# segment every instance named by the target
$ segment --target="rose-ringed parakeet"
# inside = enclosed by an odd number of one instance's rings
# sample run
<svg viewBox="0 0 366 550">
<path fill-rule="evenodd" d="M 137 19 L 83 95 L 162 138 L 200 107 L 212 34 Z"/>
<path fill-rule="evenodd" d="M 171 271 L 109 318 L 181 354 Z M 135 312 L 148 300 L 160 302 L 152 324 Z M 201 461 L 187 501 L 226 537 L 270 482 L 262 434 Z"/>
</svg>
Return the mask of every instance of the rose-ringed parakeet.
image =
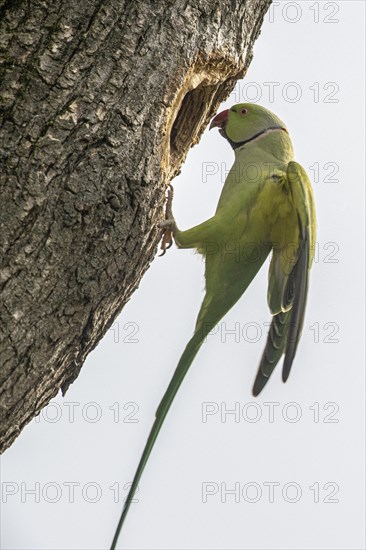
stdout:
<svg viewBox="0 0 366 550">
<path fill-rule="evenodd" d="M 218 127 L 221 135 L 228 141 L 235 153 L 235 162 L 227 177 L 214 215 L 206 221 L 186 231 L 179 230 L 171 213 L 172 189 L 168 197 L 167 220 L 160 225 L 166 230 L 162 244 L 164 251 L 172 233 L 177 247 L 197 249 L 205 258 L 205 295 L 198 316 L 194 333 L 183 352 L 171 381 L 156 412 L 156 417 L 127 498 L 112 545 L 113 549 L 149 456 L 166 415 L 189 367 L 207 335 L 243 294 L 270 253 L 272 253 L 269 270 L 268 305 L 273 316 L 266 344 L 253 387 L 253 395 L 257 396 L 262 390 L 279 360 L 284 355 L 282 379 L 287 380 L 297 348 L 303 324 L 308 288 L 309 274 L 315 246 L 315 213 L 311 185 L 305 170 L 293 160 L 293 147 L 287 130 L 283 122 L 269 110 L 255 104 L 238 104 L 220 113 L 212 120 L 210 128 Z"/>
</svg>

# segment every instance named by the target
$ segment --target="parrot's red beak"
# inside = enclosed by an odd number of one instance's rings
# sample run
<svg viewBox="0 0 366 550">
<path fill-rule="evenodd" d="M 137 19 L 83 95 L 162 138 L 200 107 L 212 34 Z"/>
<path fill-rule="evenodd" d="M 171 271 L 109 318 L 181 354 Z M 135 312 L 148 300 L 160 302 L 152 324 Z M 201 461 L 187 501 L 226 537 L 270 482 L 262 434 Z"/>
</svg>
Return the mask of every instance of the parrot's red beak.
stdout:
<svg viewBox="0 0 366 550">
<path fill-rule="evenodd" d="M 210 130 L 215 127 L 219 127 L 220 129 L 224 128 L 228 120 L 228 118 L 229 110 L 227 109 L 216 115 L 212 120 L 209 129 Z"/>
</svg>

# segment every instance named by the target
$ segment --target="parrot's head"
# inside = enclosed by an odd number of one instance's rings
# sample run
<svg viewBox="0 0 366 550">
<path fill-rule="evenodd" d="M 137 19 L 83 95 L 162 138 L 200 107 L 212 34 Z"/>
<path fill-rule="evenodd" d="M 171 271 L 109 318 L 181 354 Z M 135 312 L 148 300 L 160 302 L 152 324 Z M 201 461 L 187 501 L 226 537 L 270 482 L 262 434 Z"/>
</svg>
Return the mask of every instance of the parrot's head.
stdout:
<svg viewBox="0 0 366 550">
<path fill-rule="evenodd" d="M 223 111 L 215 116 L 210 125 L 210 129 L 218 127 L 221 135 L 226 138 L 234 149 L 247 143 L 272 130 L 283 130 L 287 132 L 286 126 L 276 115 L 267 109 L 256 104 L 242 103 L 233 106 L 229 109 Z"/>
</svg>

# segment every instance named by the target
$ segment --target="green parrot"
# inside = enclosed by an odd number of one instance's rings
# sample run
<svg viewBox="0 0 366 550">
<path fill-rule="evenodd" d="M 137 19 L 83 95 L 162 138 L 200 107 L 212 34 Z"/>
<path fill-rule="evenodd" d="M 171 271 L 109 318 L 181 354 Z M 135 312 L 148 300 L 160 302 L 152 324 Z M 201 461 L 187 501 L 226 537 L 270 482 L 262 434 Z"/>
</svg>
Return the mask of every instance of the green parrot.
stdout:
<svg viewBox="0 0 366 550">
<path fill-rule="evenodd" d="M 257 396 L 262 391 L 280 358 L 284 355 L 282 378 L 285 383 L 289 375 L 302 331 L 308 289 L 309 273 L 314 255 L 316 222 L 312 188 L 305 170 L 293 160 L 293 147 L 286 126 L 276 115 L 259 105 L 246 103 L 235 105 L 219 114 L 212 120 L 210 128 L 218 127 L 221 135 L 229 142 L 235 153 L 235 161 L 226 179 L 214 216 L 193 228 L 183 231 L 179 230 L 171 213 L 172 189 L 168 192 L 167 219 L 160 225 L 165 230 L 162 245 L 164 253 L 173 235 L 177 247 L 197 249 L 205 258 L 205 294 L 198 316 L 194 333 L 183 352 L 171 381 L 157 409 L 155 419 L 121 515 L 111 548 L 115 548 L 119 534 L 138 484 L 166 415 L 183 380 L 206 336 L 232 307 L 243 294 L 271 252 L 267 301 L 272 315 L 272 320 L 264 350 L 253 386 L 253 395 Z"/>
</svg>

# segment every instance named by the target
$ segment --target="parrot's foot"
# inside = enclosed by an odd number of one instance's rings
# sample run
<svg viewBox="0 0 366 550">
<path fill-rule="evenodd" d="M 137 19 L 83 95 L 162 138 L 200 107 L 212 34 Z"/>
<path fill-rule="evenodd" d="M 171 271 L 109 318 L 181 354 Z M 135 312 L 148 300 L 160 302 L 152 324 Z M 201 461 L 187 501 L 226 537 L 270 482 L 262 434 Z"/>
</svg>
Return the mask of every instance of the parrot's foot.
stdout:
<svg viewBox="0 0 366 550">
<path fill-rule="evenodd" d="M 158 225 L 164 230 L 161 245 L 162 253 L 158 256 L 163 256 L 167 250 L 172 246 L 173 242 L 173 234 L 176 228 L 176 224 L 172 212 L 172 204 L 174 192 L 172 185 L 170 183 L 168 190 L 167 200 L 165 212 L 165 220 Z"/>
<path fill-rule="evenodd" d="M 172 246 L 173 242 L 173 229 L 175 225 L 175 224 L 174 220 L 166 220 L 158 225 L 160 228 L 164 229 L 163 236 L 160 248 L 162 249 L 162 253 L 158 256 L 163 256 L 168 249 Z"/>
</svg>

